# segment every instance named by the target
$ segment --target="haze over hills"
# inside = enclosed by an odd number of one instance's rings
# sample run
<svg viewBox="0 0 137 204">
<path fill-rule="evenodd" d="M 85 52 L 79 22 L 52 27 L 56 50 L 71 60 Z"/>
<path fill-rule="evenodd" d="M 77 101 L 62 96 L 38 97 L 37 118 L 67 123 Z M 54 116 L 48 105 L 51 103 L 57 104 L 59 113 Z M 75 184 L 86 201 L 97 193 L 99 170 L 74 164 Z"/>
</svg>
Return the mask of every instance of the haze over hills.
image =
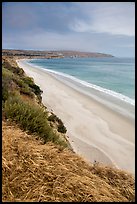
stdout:
<svg viewBox="0 0 137 204">
<path fill-rule="evenodd" d="M 73 51 L 64 51 L 66 50 L 60 51 L 44 51 L 28 50 L 17 50 L 7 49 L 3 49 L 2 51 L 2 55 L 7 56 L 20 56 L 37 57 L 44 58 L 61 57 L 115 57 L 109 54 L 99 53 L 93 52 L 89 52 Z"/>
</svg>

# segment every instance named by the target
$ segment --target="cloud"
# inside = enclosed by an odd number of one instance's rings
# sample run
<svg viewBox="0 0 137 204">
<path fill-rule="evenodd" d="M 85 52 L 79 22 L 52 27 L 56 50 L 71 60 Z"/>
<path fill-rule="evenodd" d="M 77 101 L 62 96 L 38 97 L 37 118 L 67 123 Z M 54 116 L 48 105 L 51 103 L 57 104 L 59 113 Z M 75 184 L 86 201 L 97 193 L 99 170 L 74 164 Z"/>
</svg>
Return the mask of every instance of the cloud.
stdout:
<svg viewBox="0 0 137 204">
<path fill-rule="evenodd" d="M 75 31 L 76 32 L 89 32 L 106 33 L 114 35 L 121 35 L 134 36 L 135 34 L 135 10 L 134 5 L 126 2 L 122 3 L 112 2 L 110 3 L 105 2 L 101 3 L 93 3 L 95 4 L 90 3 L 86 3 L 85 6 L 83 4 L 83 8 L 81 8 L 81 4 L 78 4 L 79 7 L 85 11 L 85 15 L 89 16 L 87 21 L 85 21 L 77 19 L 70 25 L 71 29 Z"/>
<path fill-rule="evenodd" d="M 2 19 L 2 23 L 3 29 L 7 31 L 7 30 L 11 31 L 12 29 L 12 32 L 17 31 L 21 31 L 25 29 L 25 30 L 30 28 L 34 26 L 36 21 L 36 16 L 35 11 L 29 4 L 25 4 L 21 2 L 20 3 L 12 2 L 8 2 L 3 5 Z"/>
<path fill-rule="evenodd" d="M 87 23 L 82 20 L 74 20 L 74 21 L 71 25 L 70 23 L 70 27 L 73 31 L 78 32 L 87 32 L 92 31 L 91 26 Z"/>
<path fill-rule="evenodd" d="M 50 50 L 59 50 L 57 49 L 64 50 L 77 50 L 94 52 L 99 50 L 99 47 L 95 38 L 94 38 L 89 35 L 85 38 L 85 33 L 84 35 L 81 33 L 78 34 L 74 33 L 68 33 L 64 34 L 52 32 L 46 32 L 36 33 L 31 32 L 27 33 L 23 33 L 25 34 L 23 35 L 18 36 L 17 34 L 13 35 L 11 35 L 7 33 L 3 38 L 3 47 L 7 47 L 16 49 L 20 48 L 25 49 L 29 49 Z"/>
<path fill-rule="evenodd" d="M 128 55 L 133 54 L 134 50 L 134 38 L 125 36 L 126 37 L 120 37 L 120 36 L 115 38 L 111 35 L 101 34 L 94 33 L 94 34 L 80 32 L 78 33 L 68 33 L 64 34 L 53 32 L 42 32 L 37 33 L 31 32 L 25 32 L 21 35 L 15 34 L 12 35 L 7 33 L 3 38 L 3 48 L 20 49 L 26 49 L 47 50 L 77 50 L 81 51 L 98 52 L 106 53 L 111 54 L 119 57 L 119 53 L 124 56 L 125 52 L 129 53 L 130 54 Z M 124 49 L 127 48 L 129 49 Z"/>
<path fill-rule="evenodd" d="M 2 48 L 48 50 L 57 50 L 61 49 L 66 50 L 76 50 L 94 52 L 102 52 L 118 56 L 119 54 L 124 57 L 124 54 L 131 56 L 134 51 L 134 24 L 135 18 L 134 7 L 131 3 L 123 2 L 119 3 L 109 2 L 84 2 L 80 3 L 74 2 L 67 2 L 63 3 L 59 2 L 22 2 L 7 2 L 3 4 L 2 16 L 3 14 L 2 23 Z M 125 49 L 126 46 L 129 49 Z"/>
<path fill-rule="evenodd" d="M 3 10 L 3 29 L 8 29 L 14 31 L 21 32 L 28 29 L 35 31 L 43 30 L 44 31 L 51 31 L 61 33 L 69 32 L 70 31 L 70 27 L 68 26 L 75 18 L 79 18 L 80 19 L 84 18 L 84 15 L 82 15 L 73 3 L 67 2 L 63 3 L 59 2 L 56 3 L 50 2 L 41 3 L 37 2 L 16 2 L 9 2 L 5 4 L 4 3 Z"/>
<path fill-rule="evenodd" d="M 73 32 L 107 33 L 115 35 L 120 35 L 135 36 L 135 8 L 134 4 L 127 2 L 87 2 L 81 3 L 67 2 L 63 3 L 59 2 L 56 3 L 50 2 L 41 3 L 37 2 L 9 2 L 4 4 L 3 9 L 3 30 L 10 30 L 20 32 L 24 30 L 30 29 L 37 33 L 40 30 L 47 31 L 51 31 L 60 33 Z"/>
</svg>

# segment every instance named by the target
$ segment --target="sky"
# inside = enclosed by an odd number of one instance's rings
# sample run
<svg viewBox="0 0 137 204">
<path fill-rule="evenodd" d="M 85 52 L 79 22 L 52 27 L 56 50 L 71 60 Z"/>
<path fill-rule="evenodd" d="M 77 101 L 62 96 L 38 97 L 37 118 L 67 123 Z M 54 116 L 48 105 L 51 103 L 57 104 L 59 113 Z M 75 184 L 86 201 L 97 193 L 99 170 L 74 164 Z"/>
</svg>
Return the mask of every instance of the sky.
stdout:
<svg viewBox="0 0 137 204">
<path fill-rule="evenodd" d="M 39 2 L 2 2 L 2 49 L 16 49 L 39 50 L 72 50 L 79 51 L 96 52 L 110 54 L 117 57 L 135 57 L 135 6 L 134 2 Z"/>
</svg>

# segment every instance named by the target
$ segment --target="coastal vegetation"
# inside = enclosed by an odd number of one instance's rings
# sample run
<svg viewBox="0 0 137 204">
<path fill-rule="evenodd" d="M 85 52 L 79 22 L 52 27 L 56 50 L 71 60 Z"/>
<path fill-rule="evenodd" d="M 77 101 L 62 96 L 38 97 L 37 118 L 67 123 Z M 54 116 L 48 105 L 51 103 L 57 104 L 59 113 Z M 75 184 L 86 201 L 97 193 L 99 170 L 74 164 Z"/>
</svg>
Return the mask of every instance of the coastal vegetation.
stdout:
<svg viewBox="0 0 137 204">
<path fill-rule="evenodd" d="M 48 120 L 54 123 L 57 123 L 58 128 L 58 132 L 65 133 L 67 132 L 67 129 L 66 128 L 61 120 L 62 119 L 59 119 L 53 112 L 48 118 Z M 51 124 L 52 124 L 52 123 L 51 122 Z"/>
<path fill-rule="evenodd" d="M 2 123 L 2 130 L 3 134 L 2 139 L 2 198 L 3 202 L 68 202 L 135 202 L 134 181 L 131 175 L 126 172 L 109 167 L 96 164 L 90 164 L 86 162 L 79 156 L 68 149 L 61 149 L 53 143 L 49 142 L 45 144 L 39 139 L 36 140 L 33 135 L 28 135 L 15 125 L 11 125 L 8 121 Z"/>
<path fill-rule="evenodd" d="M 4 96 L 5 97 L 6 97 L 5 94 L 10 92 L 14 93 L 16 89 L 20 94 L 24 94 L 30 96 L 32 98 L 34 98 L 35 94 L 37 97 L 39 102 L 41 102 L 41 96 L 42 90 L 40 90 L 39 86 L 38 86 L 34 83 L 33 79 L 27 76 L 26 77 L 23 69 L 18 67 L 17 65 L 15 68 L 15 65 L 13 66 L 4 58 L 2 66 L 2 88 Z"/>
<path fill-rule="evenodd" d="M 60 118 L 53 113 L 54 112 L 49 113 L 42 103 L 41 100 L 41 96 L 42 90 L 34 83 L 33 79 L 25 75 L 24 70 L 18 67 L 13 57 L 3 57 L 2 60 L 2 128 L 2 202 L 65 202 L 65 201 L 72 202 L 135 202 L 135 182 L 133 176 L 125 171 L 120 170 L 107 166 L 96 163 L 92 164 L 84 161 L 81 157 L 74 153 L 69 143 L 66 138 L 66 128 Z"/>
<path fill-rule="evenodd" d="M 56 117 L 56 121 L 58 121 L 57 127 L 57 131 L 55 132 L 48 121 L 50 117 L 48 117 L 48 113 L 45 108 L 41 103 L 41 94 L 42 92 L 39 87 L 34 83 L 33 79 L 27 76 L 25 76 L 25 74 L 23 70 L 19 71 L 20 68 L 17 65 L 17 70 L 16 72 L 16 67 L 11 65 L 10 63 L 5 60 L 4 59 L 2 70 L 2 97 L 3 105 L 2 103 L 3 111 L 3 116 L 5 119 L 9 119 L 14 122 L 17 123 L 22 130 L 26 131 L 30 134 L 32 133 L 37 136 L 41 137 L 44 141 L 44 143 L 51 141 L 64 147 L 64 148 L 68 146 L 66 141 L 67 140 L 59 136 L 58 132 L 66 133 L 66 129 L 61 120 L 55 116 Z M 35 95 L 38 102 L 32 105 L 32 99 L 35 99 Z M 28 97 L 31 100 L 26 100 L 26 97 L 24 100 L 24 95 Z"/>
</svg>

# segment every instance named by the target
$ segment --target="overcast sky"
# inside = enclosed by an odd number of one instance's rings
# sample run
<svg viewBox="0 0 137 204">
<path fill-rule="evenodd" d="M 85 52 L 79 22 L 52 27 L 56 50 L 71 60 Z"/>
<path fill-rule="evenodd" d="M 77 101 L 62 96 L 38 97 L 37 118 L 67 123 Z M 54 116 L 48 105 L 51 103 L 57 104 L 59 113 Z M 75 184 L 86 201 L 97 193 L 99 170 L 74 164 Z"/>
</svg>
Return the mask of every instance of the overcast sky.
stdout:
<svg viewBox="0 0 137 204">
<path fill-rule="evenodd" d="M 107 53 L 119 57 L 135 57 L 135 4 L 132 2 L 61 2 L 12 2 L 4 2 L 2 8 L 2 47 L 10 49 L 24 49 L 47 50 L 70 50 L 83 51 Z"/>
</svg>

